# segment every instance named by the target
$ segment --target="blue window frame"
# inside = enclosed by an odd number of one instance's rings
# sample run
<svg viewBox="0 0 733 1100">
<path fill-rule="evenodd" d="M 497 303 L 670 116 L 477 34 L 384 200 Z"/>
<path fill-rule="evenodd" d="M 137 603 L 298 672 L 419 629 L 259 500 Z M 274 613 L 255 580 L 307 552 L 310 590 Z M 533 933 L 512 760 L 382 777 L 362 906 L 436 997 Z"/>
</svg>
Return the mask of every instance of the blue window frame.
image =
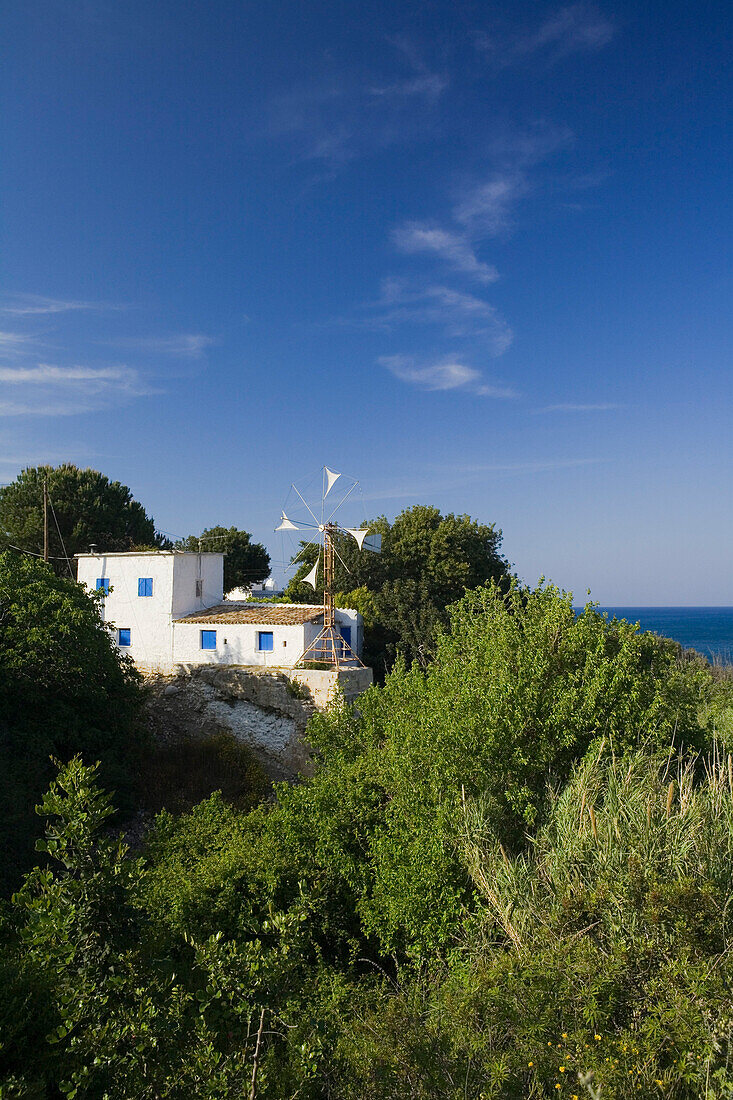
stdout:
<svg viewBox="0 0 733 1100">
<path fill-rule="evenodd" d="M 200 648 L 206 650 L 212 650 L 216 649 L 216 630 L 200 630 Z"/>
<path fill-rule="evenodd" d="M 118 631 L 118 645 L 121 647 L 131 647 L 131 628 L 120 628 Z"/>
<path fill-rule="evenodd" d="M 258 651 L 263 652 L 273 651 L 274 647 L 274 635 L 272 631 L 257 631 L 257 647 Z"/>
<path fill-rule="evenodd" d="M 110 582 L 109 578 L 96 578 L 96 591 L 102 591 L 106 596 L 109 592 Z"/>
<path fill-rule="evenodd" d="M 138 578 L 138 597 L 151 597 L 153 594 L 153 582 L 152 578 Z"/>
</svg>

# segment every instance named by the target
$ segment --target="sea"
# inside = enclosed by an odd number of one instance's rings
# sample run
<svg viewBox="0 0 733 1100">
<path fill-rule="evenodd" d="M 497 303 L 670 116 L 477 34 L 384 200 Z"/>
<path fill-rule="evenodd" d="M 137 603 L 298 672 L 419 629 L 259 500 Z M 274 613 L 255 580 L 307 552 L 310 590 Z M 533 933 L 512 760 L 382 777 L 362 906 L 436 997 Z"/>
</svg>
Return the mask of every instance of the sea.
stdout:
<svg viewBox="0 0 733 1100">
<path fill-rule="evenodd" d="M 715 664 L 733 664 L 733 607 L 600 607 L 601 611 L 632 622 L 639 622 L 642 630 L 650 631 L 675 640 L 685 647 L 693 649 Z"/>
</svg>

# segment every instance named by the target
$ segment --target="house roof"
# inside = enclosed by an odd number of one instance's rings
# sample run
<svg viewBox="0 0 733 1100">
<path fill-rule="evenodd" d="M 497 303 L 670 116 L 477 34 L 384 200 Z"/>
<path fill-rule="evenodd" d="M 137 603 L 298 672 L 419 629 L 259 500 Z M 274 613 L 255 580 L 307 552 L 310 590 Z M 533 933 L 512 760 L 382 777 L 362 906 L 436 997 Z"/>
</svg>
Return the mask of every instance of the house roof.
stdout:
<svg viewBox="0 0 733 1100">
<path fill-rule="evenodd" d="M 155 550 L 125 551 L 98 551 L 94 553 L 75 553 L 74 558 L 108 558 L 131 557 L 156 556 L 227 556 L 221 552 L 206 552 L 190 551 L 153 549 Z"/>
<path fill-rule="evenodd" d="M 276 625 L 301 625 L 307 622 L 313 622 L 323 616 L 323 606 L 305 605 L 236 603 L 229 601 L 190 614 L 173 621 L 180 623 L 202 623 Z"/>
</svg>

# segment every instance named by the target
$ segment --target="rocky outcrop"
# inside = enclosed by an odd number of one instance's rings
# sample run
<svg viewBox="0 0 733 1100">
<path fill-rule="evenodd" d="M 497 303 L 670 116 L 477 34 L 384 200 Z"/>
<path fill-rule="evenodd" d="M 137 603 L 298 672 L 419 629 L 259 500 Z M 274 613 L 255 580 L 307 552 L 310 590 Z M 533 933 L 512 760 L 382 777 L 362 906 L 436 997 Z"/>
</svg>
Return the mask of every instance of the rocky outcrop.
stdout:
<svg viewBox="0 0 733 1100">
<path fill-rule="evenodd" d="M 164 742 L 186 738 L 205 738 L 222 730 L 229 731 L 239 741 L 249 746 L 270 777 L 276 780 L 291 779 L 310 771 L 311 755 L 305 736 L 306 725 L 316 707 L 308 690 L 281 673 L 232 667 L 198 666 L 172 675 L 151 675 L 147 681 L 149 690 L 148 711 L 151 730 L 156 738 Z"/>
</svg>

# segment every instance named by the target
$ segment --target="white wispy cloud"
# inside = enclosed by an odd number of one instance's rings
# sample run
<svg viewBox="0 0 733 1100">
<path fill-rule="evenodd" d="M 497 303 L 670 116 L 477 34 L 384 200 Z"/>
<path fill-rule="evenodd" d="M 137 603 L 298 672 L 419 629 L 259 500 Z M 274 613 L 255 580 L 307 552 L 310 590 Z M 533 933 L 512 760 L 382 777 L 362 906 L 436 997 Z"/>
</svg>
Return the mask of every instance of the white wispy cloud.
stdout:
<svg viewBox="0 0 733 1100">
<path fill-rule="evenodd" d="M 472 277 L 483 283 L 494 282 L 499 276 L 495 267 L 478 259 L 477 250 L 479 243 L 485 239 L 507 233 L 513 226 L 516 209 L 521 200 L 533 190 L 532 169 L 551 154 L 573 142 L 572 132 L 567 128 L 538 124 L 519 130 L 506 131 L 496 135 L 487 148 L 487 159 L 494 165 L 484 178 L 465 182 L 456 196 L 449 217 L 450 225 L 437 222 L 409 221 L 393 229 L 391 236 L 394 244 L 402 253 L 431 255 L 443 260 L 454 270 Z"/>
<path fill-rule="evenodd" d="M 480 32 L 475 39 L 477 47 L 499 69 L 529 61 L 552 65 L 573 54 L 599 50 L 608 44 L 614 36 L 616 28 L 613 23 L 592 4 L 579 2 L 561 7 L 549 15 L 535 28 L 520 32 L 497 30 L 492 33 Z"/>
<path fill-rule="evenodd" d="M 63 416 L 95 411 L 125 403 L 131 399 L 156 393 L 135 368 L 124 366 L 102 367 L 72 366 L 66 367 L 40 363 L 32 367 L 0 367 L 0 384 L 16 387 L 19 395 L 17 400 L 0 401 L 0 416 Z"/>
<path fill-rule="evenodd" d="M 616 410 L 622 408 L 622 405 L 615 403 L 560 403 L 548 405 L 532 411 L 539 413 L 568 412 L 587 412 Z"/>
<path fill-rule="evenodd" d="M 446 336 L 478 339 L 486 351 L 495 356 L 503 354 L 512 343 L 513 332 L 494 306 L 477 296 L 442 285 L 414 286 L 402 280 L 388 278 L 383 281 L 379 298 L 363 307 L 362 315 L 340 323 L 379 330 L 390 331 L 401 325 L 433 325 L 442 327 Z"/>
<path fill-rule="evenodd" d="M 561 8 L 545 20 L 536 31 L 517 41 L 515 50 L 521 54 L 535 54 L 541 51 L 548 51 L 553 62 L 572 53 L 600 49 L 610 42 L 615 32 L 613 24 L 595 8 L 591 4 L 575 3 Z"/>
<path fill-rule="evenodd" d="M 263 117 L 253 122 L 253 130 L 260 130 L 265 138 L 281 137 L 289 141 L 298 160 L 319 162 L 325 170 L 317 179 L 329 179 L 354 160 L 392 146 L 404 144 L 432 133 L 436 122 L 436 107 L 450 83 L 449 75 L 426 64 L 413 44 L 406 39 L 388 39 L 388 43 L 400 54 L 396 64 L 394 56 L 382 58 L 381 73 L 365 77 L 347 70 L 335 59 L 310 81 L 283 90 L 266 104 Z"/>
<path fill-rule="evenodd" d="M 104 342 L 106 345 L 183 358 L 198 359 L 202 358 L 207 349 L 216 343 L 216 338 L 200 333 L 179 333 L 163 336 L 121 338 Z"/>
<path fill-rule="evenodd" d="M 495 267 L 479 260 L 473 246 L 464 236 L 437 226 L 413 221 L 396 228 L 392 231 L 392 240 L 400 251 L 407 254 L 432 254 L 447 262 L 453 269 L 473 276 L 483 283 L 491 283 L 499 277 Z"/>
<path fill-rule="evenodd" d="M 437 361 L 427 363 L 418 361 L 412 357 L 403 355 L 382 356 L 377 361 L 400 380 L 430 391 L 451 391 L 460 390 L 482 396 L 498 398 L 514 398 L 518 396 L 515 390 L 486 383 L 481 372 L 463 361 L 460 356 L 448 356 Z"/>
<path fill-rule="evenodd" d="M 7 355 L 11 355 L 27 349 L 34 342 L 32 336 L 13 332 L 4 331 L 0 331 L 0 354 Z"/>
<path fill-rule="evenodd" d="M 469 228 L 472 233 L 479 237 L 496 235 L 506 230 L 511 224 L 513 210 L 519 199 L 527 193 L 529 186 L 525 173 L 514 168 L 507 171 L 500 171 L 491 175 L 487 180 L 467 188 L 463 196 L 454 207 L 453 214 L 456 221 Z"/>
<path fill-rule="evenodd" d="M 0 367 L 0 382 L 7 384 L 31 385 L 46 384 L 65 386 L 75 386 L 81 383 L 99 384 L 105 386 L 114 385 L 134 387 L 139 385 L 139 376 L 136 370 L 125 366 L 96 368 L 83 366 L 63 367 L 41 363 L 33 367 Z"/>
<path fill-rule="evenodd" d="M 17 316 L 33 316 L 83 311 L 95 311 L 122 310 L 124 306 L 110 303 L 89 301 L 56 299 L 38 295 L 25 294 L 23 295 L 14 295 L 5 301 L 0 307 L 0 313 Z"/>
<path fill-rule="evenodd" d="M 438 98 L 445 91 L 450 83 L 446 75 L 435 73 L 423 73 L 416 76 L 384 85 L 371 87 L 368 94 L 377 97 L 422 97 L 433 100 Z"/>
<path fill-rule="evenodd" d="M 452 218 L 462 226 L 470 239 L 476 240 L 505 233 L 513 224 L 516 207 L 536 186 L 533 170 L 550 157 L 573 142 L 575 136 L 568 127 L 539 123 L 520 129 L 512 129 L 495 135 L 487 150 L 487 156 L 493 165 L 484 178 L 463 185 L 452 210 Z"/>
</svg>

